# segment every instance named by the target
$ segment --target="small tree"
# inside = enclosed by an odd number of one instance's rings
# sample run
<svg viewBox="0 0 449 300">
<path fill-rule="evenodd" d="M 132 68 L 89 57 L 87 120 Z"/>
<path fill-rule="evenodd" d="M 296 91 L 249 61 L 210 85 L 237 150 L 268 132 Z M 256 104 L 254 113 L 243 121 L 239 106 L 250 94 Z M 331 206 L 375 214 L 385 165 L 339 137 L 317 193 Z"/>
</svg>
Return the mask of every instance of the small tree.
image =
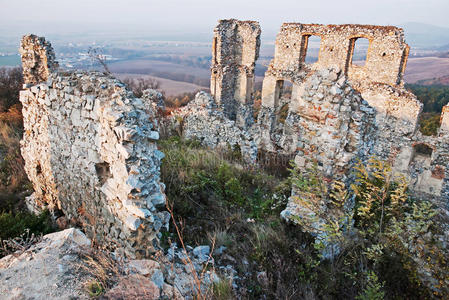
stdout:
<svg viewBox="0 0 449 300">
<path fill-rule="evenodd" d="M 105 56 L 103 52 L 100 48 L 96 47 L 89 47 L 88 52 L 88 54 L 93 61 L 99 63 L 104 69 L 105 73 L 110 74 L 112 74 L 107 65 Z"/>
<path fill-rule="evenodd" d="M 19 66 L 14 68 L 0 68 L 0 111 L 7 111 L 12 105 L 20 104 L 19 97 L 19 91 L 22 89 L 23 81 L 22 69 Z"/>
<path fill-rule="evenodd" d="M 154 89 L 156 90 L 160 88 L 160 82 L 155 79 L 150 77 L 146 77 L 146 78 L 142 77 L 135 79 L 127 77 L 123 81 L 133 92 L 136 97 L 142 97 L 143 95 L 143 91 L 149 89 Z"/>
</svg>

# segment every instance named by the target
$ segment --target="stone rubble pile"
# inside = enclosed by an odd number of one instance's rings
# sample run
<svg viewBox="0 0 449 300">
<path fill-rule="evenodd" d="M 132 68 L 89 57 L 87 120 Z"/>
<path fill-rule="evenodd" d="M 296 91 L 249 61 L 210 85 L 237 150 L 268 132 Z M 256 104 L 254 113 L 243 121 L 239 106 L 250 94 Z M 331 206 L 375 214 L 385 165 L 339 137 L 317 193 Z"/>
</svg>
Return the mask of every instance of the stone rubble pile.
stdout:
<svg viewBox="0 0 449 300">
<path fill-rule="evenodd" d="M 257 146 L 251 133 L 241 129 L 237 126 L 235 121 L 228 119 L 222 111 L 218 109 L 212 97 L 204 92 L 199 92 L 196 96 L 194 100 L 185 107 L 173 112 L 171 118 L 174 120 L 181 119 L 183 124 L 174 124 L 174 126 L 180 126 L 184 137 L 188 139 L 196 138 L 203 144 L 212 148 L 233 149 L 237 146 L 240 148 L 244 158 L 249 161 L 255 161 L 257 154 Z"/>
</svg>

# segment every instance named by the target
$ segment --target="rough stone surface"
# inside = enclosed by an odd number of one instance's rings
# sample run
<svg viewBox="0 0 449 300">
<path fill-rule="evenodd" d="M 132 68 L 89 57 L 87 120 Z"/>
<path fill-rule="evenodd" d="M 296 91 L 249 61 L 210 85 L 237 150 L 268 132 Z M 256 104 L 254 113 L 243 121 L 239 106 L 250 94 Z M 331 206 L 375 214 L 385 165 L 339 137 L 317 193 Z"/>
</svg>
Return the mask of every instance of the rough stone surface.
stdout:
<svg viewBox="0 0 449 300">
<path fill-rule="evenodd" d="M 294 156 L 298 168 L 307 168 L 314 162 L 329 181 L 336 179 L 346 181 L 355 161 L 374 156 L 387 160 L 394 166 L 396 172 L 404 174 L 410 181 L 410 188 L 417 193 L 425 193 L 435 198 L 449 199 L 449 153 L 447 147 L 449 116 L 447 106 L 442 111 L 440 134 L 436 137 L 424 137 L 418 131 L 418 120 L 423 106 L 414 95 L 404 89 L 402 79 L 410 47 L 405 43 L 402 29 L 388 26 L 344 25 L 328 25 L 284 23 L 277 37 L 274 58 L 270 64 L 264 78 L 262 92 L 262 105 L 255 123 L 239 99 L 240 87 L 230 78 L 217 76 L 212 68 L 211 80 L 214 84 L 219 77 L 219 89 L 211 88 L 213 98 L 200 93 L 189 106 L 174 113 L 176 117 L 182 117 L 181 131 L 186 138 L 199 138 L 206 146 L 238 145 L 247 161 L 255 160 L 259 150 Z M 242 59 L 242 52 L 234 49 L 251 49 L 249 57 L 257 57 L 258 43 L 252 34 L 236 37 L 228 31 L 233 28 L 238 32 L 242 22 L 234 20 L 222 20 L 215 30 L 212 65 L 231 65 Z M 361 38 L 369 39 L 368 55 L 363 66 L 352 63 L 355 41 Z M 313 34 L 321 37 L 319 60 L 312 64 L 306 63 L 308 40 Z M 234 122 L 223 106 L 223 99 L 233 104 L 237 115 L 246 115 L 249 120 L 244 122 Z M 288 105 L 288 113 L 285 119 L 280 119 L 280 110 Z M 286 81 L 291 83 L 291 92 L 286 93 Z M 223 47 L 229 51 L 222 55 Z M 253 87 L 249 86 L 247 90 L 251 92 Z M 227 96 L 223 97 L 224 90 Z"/>
<path fill-rule="evenodd" d="M 42 37 L 38 37 L 34 35 L 27 35 L 22 38 L 21 46 L 18 52 L 21 54 L 23 67 L 25 71 L 24 74 L 24 83 L 31 85 L 47 80 L 51 72 L 57 69 L 58 65 L 55 59 L 55 54 L 51 44 Z"/>
<path fill-rule="evenodd" d="M 447 213 L 449 193 L 449 104 L 443 108 L 438 136 L 430 137 L 421 135 L 417 127 L 422 105 L 414 95 L 404 89 L 402 79 L 409 52 L 402 29 L 390 26 L 330 25 L 284 23 L 276 39 L 275 53 L 263 80 L 262 103 L 256 122 L 253 117 L 254 71 L 260 45 L 260 27 L 256 21 L 221 20 L 214 32 L 212 55 L 211 96 L 203 92 L 197 94 L 194 101 L 165 118 L 159 111 L 163 106 L 163 95 L 153 90 L 146 91 L 141 99 L 135 97 L 118 80 L 97 72 L 58 73 L 52 47 L 43 38 L 24 36 L 21 51 L 26 85 L 20 96 L 23 106 L 25 132 L 22 147 L 26 171 L 36 191 L 27 201 L 31 209 L 49 208 L 63 211 L 68 222 L 82 224 L 89 236 L 98 241 L 119 245 L 119 249 L 131 256 L 148 256 L 157 242 L 160 228 L 168 226 L 169 213 L 162 211 L 165 203 L 164 186 L 160 181 L 159 167 L 164 155 L 156 146 L 160 133 L 159 122 L 188 138 L 197 138 L 206 146 L 239 149 L 246 161 L 255 162 L 260 151 L 291 156 L 301 171 L 315 166 L 327 182 L 338 180 L 348 185 L 352 182 L 351 171 L 356 161 L 375 156 L 390 162 L 396 172 L 405 175 L 415 196 L 430 198 Z M 189 254 L 194 259 L 193 268 L 202 268 L 205 255 L 186 253 L 179 249 L 170 249 L 165 259 L 176 265 L 175 269 L 155 268 L 143 276 L 149 276 L 159 293 L 166 291 L 165 279 L 185 295 L 193 295 L 191 272 L 184 262 Z M 333 212 L 325 201 L 309 206 L 304 205 L 308 200 L 294 188 L 287 207 L 282 214 L 288 220 L 309 220 L 312 233 L 324 220 L 323 215 L 342 214 L 341 209 Z M 357 39 L 368 38 L 369 44 L 366 60 L 362 66 L 352 62 Z M 318 61 L 312 64 L 306 63 L 309 38 L 315 35 L 322 37 Z M 207 279 L 210 284 L 216 280 L 215 273 L 209 272 Z M 291 82 L 291 91 L 286 88 Z"/>
<path fill-rule="evenodd" d="M 212 59 L 211 93 L 219 105 L 223 110 L 226 117 L 232 120 L 236 120 L 238 125 L 244 127 L 250 124 L 252 117 L 253 95 L 255 79 L 254 68 L 255 70 L 255 62 L 258 58 L 260 45 L 260 36 L 261 30 L 258 22 L 250 21 L 240 21 L 233 19 L 220 21 L 219 25 L 215 28 L 212 49 Z"/>
<path fill-rule="evenodd" d="M 162 227 L 168 227 L 169 213 L 163 210 L 165 200 L 164 187 L 160 180 L 160 169 L 161 159 L 165 156 L 157 148 L 158 135 L 154 107 L 150 102 L 137 98 L 118 80 L 97 72 L 74 72 L 70 73 L 54 72 L 49 74 L 44 83 L 45 76 L 37 78 L 42 81 L 20 92 L 20 99 L 23 105 L 24 133 L 21 148 L 25 163 L 25 170 L 34 187 L 34 193 L 29 200 L 30 206 L 42 208 L 47 207 L 51 210 L 61 210 L 72 224 L 81 224 L 86 230 L 88 236 L 98 242 L 104 242 L 119 246 L 123 251 L 132 256 L 148 256 L 158 242 L 158 233 Z M 43 39 L 29 39 L 24 37 L 22 49 L 34 49 L 32 43 Z M 28 56 L 23 56 L 24 75 L 34 74 L 34 70 L 29 68 Z M 47 60 L 53 54 L 44 51 L 31 59 Z M 150 91 L 146 93 L 146 98 L 160 98 L 159 94 Z M 41 49 L 39 44 L 34 46 Z M 47 42 L 47 48 L 51 48 Z"/>
<path fill-rule="evenodd" d="M 0 299 L 33 299 L 37 300 L 60 299 L 88 299 L 87 295 L 83 288 L 83 284 L 89 279 L 80 269 L 82 262 L 79 255 L 80 251 L 85 248 L 90 247 L 91 242 L 80 230 L 71 228 L 63 231 L 54 233 L 44 236 L 42 241 L 36 244 L 23 253 L 10 255 L 0 259 Z"/>
<path fill-rule="evenodd" d="M 162 263 L 165 267 L 164 271 L 166 281 L 178 289 L 180 293 L 186 297 L 186 299 L 195 299 L 199 289 L 197 280 L 198 278 L 201 283 L 201 293 L 206 296 L 213 283 L 219 282 L 220 280 L 215 268 L 216 267 L 214 258 L 210 256 L 210 246 L 199 246 L 194 249 L 188 246 L 186 248 L 187 252 L 182 248 L 178 248 L 174 242 L 168 250 L 166 254 L 162 259 Z M 234 278 L 226 278 L 222 280 L 231 280 Z M 227 274 L 222 274 L 223 278 L 227 276 Z M 197 273 L 197 278 L 193 274 Z M 234 275 L 235 271 L 230 273 Z"/>
<path fill-rule="evenodd" d="M 402 79 L 408 57 L 409 47 L 405 42 L 402 29 L 390 26 L 344 25 L 327 25 L 288 23 L 283 24 L 276 40 L 274 57 L 265 74 L 262 90 L 262 104 L 255 123 L 241 95 L 245 95 L 248 102 L 254 86 L 247 85 L 244 93 L 235 80 L 241 77 L 241 73 L 233 73 L 231 77 L 221 76 L 220 70 L 236 64 L 245 56 L 239 49 L 251 49 L 249 61 L 258 56 L 258 44 L 253 31 L 248 35 L 237 35 L 241 22 L 234 20 L 224 20 L 219 22 L 214 35 L 211 83 L 212 98 L 202 92 L 187 107 L 173 113 L 172 118 L 183 120 L 177 123 L 180 132 L 187 138 L 197 138 L 208 147 L 239 146 L 245 160 L 255 162 L 260 150 L 294 157 L 295 164 L 301 172 L 315 166 L 328 184 L 337 179 L 348 186 L 353 182 L 351 172 L 356 161 L 375 156 L 392 164 L 395 173 L 403 174 L 408 180 L 411 191 L 415 197 L 430 199 L 441 208 L 441 212 L 448 215 L 449 183 L 449 104 L 443 108 L 438 136 L 423 136 L 419 131 L 418 121 L 423 105 L 415 96 L 404 88 Z M 287 207 L 281 214 L 285 219 L 307 225 L 305 229 L 315 234 L 329 216 L 337 218 L 352 207 L 351 201 L 341 209 L 332 209 L 325 197 L 317 203 L 294 188 Z M 356 65 L 353 61 L 355 42 L 361 38 L 368 38 L 369 44 L 366 60 L 363 65 Z M 314 35 L 321 37 L 318 61 L 312 64 L 305 63 L 309 38 Z M 287 116 L 281 119 L 281 113 L 287 105 Z M 432 278 L 424 273 L 423 278 L 431 282 Z M 233 116 L 245 116 L 244 121 L 238 118 Z M 287 89 L 287 83 L 291 83 L 291 90 Z M 221 56 L 224 47 L 228 52 Z"/>
<path fill-rule="evenodd" d="M 120 299 L 127 300 L 135 299 L 142 300 L 154 300 L 159 299 L 160 295 L 159 288 L 151 280 L 144 276 L 139 274 L 133 274 L 126 277 L 120 279 L 119 284 L 107 292 L 103 297 L 110 300 L 116 300 Z"/>
<path fill-rule="evenodd" d="M 250 133 L 238 127 L 236 121 L 228 119 L 220 108 L 217 108 L 212 97 L 204 92 L 199 92 L 196 96 L 194 100 L 185 107 L 172 113 L 172 119 L 177 120 L 181 119 L 183 136 L 189 139 L 194 138 L 199 139 L 203 144 L 213 148 L 217 148 L 228 149 L 229 147 L 234 148 L 238 146 L 241 150 L 244 157 L 250 161 L 254 161 L 257 155 L 257 146 Z"/>
</svg>

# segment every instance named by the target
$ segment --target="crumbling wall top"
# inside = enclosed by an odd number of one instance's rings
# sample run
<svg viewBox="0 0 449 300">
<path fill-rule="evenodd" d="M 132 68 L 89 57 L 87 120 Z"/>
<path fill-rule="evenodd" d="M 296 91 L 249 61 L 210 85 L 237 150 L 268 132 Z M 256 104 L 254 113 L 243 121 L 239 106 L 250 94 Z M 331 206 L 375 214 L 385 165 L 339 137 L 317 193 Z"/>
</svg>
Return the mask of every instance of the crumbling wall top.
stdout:
<svg viewBox="0 0 449 300">
<path fill-rule="evenodd" d="M 24 83 L 27 84 L 33 85 L 47 80 L 51 72 L 58 68 L 58 64 L 56 60 L 54 51 L 50 43 L 46 41 L 44 37 L 40 37 L 30 34 L 32 35 L 26 35 L 22 38 L 19 52 L 21 55 L 24 79 Z"/>
<path fill-rule="evenodd" d="M 409 47 L 405 42 L 403 29 L 391 26 L 355 25 L 350 24 L 338 25 L 305 24 L 297 23 L 284 23 L 277 37 L 275 55 L 273 65 L 274 69 L 293 70 L 304 67 L 307 54 L 309 37 L 318 36 L 321 40 L 318 61 L 310 67 L 314 69 L 337 67 L 344 70 L 352 81 L 363 81 L 384 83 L 392 85 L 402 84 L 402 79 L 405 69 L 409 51 Z M 353 63 L 354 49 L 357 40 L 362 38 L 368 40 L 369 44 L 366 59 L 362 67 Z"/>
<path fill-rule="evenodd" d="M 261 31 L 259 23 L 255 21 L 241 21 L 234 19 L 230 19 L 226 20 L 220 20 L 218 25 L 214 28 L 213 55 L 213 62 L 220 64 L 228 64 L 245 65 L 249 67 L 253 66 L 258 57 L 260 44 L 260 39 L 259 39 Z"/>
</svg>

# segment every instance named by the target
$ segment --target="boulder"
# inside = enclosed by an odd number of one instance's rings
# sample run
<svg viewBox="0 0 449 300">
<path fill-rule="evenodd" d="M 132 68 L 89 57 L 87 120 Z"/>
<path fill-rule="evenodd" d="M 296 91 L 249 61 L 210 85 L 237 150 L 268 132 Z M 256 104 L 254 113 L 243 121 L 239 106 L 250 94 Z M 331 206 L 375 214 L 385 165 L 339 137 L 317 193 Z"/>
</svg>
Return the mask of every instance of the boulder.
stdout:
<svg viewBox="0 0 449 300">
<path fill-rule="evenodd" d="M 84 248 L 90 247 L 91 241 L 78 229 L 71 228 L 66 230 L 46 235 L 43 237 L 42 241 L 34 245 L 25 252 L 12 254 L 0 259 L 0 299 L 32 299 L 36 300 L 63 299 L 87 299 L 87 293 L 83 290 L 84 282 L 89 281 L 89 276 L 83 272 L 79 267 L 82 263 L 80 256 L 80 251 Z"/>
</svg>

